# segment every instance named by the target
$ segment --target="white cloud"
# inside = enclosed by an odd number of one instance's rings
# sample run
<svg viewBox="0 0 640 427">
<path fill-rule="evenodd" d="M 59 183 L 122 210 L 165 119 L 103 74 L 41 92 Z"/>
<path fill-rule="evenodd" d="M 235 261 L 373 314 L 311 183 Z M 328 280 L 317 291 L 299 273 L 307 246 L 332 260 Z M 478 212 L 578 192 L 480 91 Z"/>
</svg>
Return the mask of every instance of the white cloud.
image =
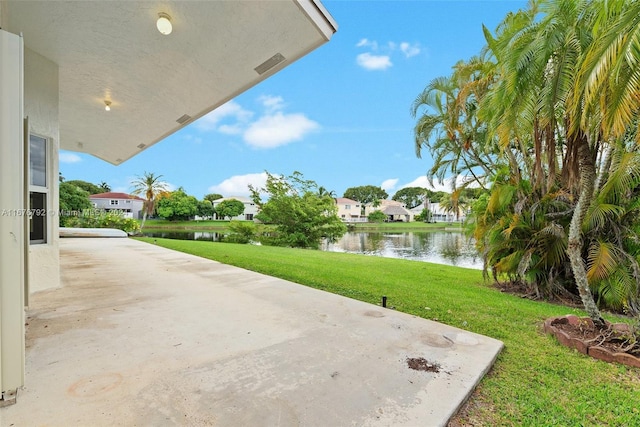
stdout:
<svg viewBox="0 0 640 427">
<path fill-rule="evenodd" d="M 263 108 L 263 114 L 256 119 L 252 120 L 254 113 L 234 101 L 230 101 L 195 122 L 195 126 L 202 131 L 214 131 L 228 135 L 242 135 L 246 144 L 256 148 L 273 148 L 302 139 L 308 133 L 320 127 L 318 123 L 308 118 L 302 113 L 284 113 L 285 101 L 281 96 L 267 95 L 262 95 L 257 100 Z"/>
<path fill-rule="evenodd" d="M 245 123 L 252 117 L 253 113 L 250 111 L 243 108 L 237 103 L 234 101 L 229 101 L 201 118 L 194 123 L 197 128 L 203 131 L 217 130 L 219 122 L 226 120 L 231 120 L 236 123 Z"/>
<path fill-rule="evenodd" d="M 381 185 L 381 188 L 386 191 L 391 190 L 393 190 L 397 184 L 399 180 L 400 179 L 394 178 L 396 179 L 388 179 L 384 181 Z"/>
<path fill-rule="evenodd" d="M 406 42 L 402 42 L 401 44 L 400 42 L 400 50 L 404 53 L 407 58 L 418 55 L 419 54 L 421 50 L 418 44 L 413 44 L 412 46 L 410 43 Z"/>
<path fill-rule="evenodd" d="M 301 139 L 308 133 L 319 128 L 319 124 L 300 113 L 290 114 L 284 114 L 280 111 L 272 115 L 266 115 L 251 124 L 244 134 L 244 140 L 250 145 L 257 148 L 273 148 L 293 142 Z"/>
<path fill-rule="evenodd" d="M 436 179 L 433 180 L 433 185 L 430 184 L 426 176 L 422 176 L 417 178 L 411 182 L 401 186 L 401 188 L 414 187 L 419 187 L 426 188 L 433 191 L 441 191 L 449 193 L 453 192 L 452 187 L 452 183 L 453 177 L 447 178 L 442 182 Z M 456 180 L 456 187 L 458 188 L 468 180 L 465 176 L 458 176 Z M 468 186 L 471 188 L 478 188 L 479 184 L 473 183 Z"/>
<path fill-rule="evenodd" d="M 244 130 L 243 126 L 241 124 L 237 123 L 236 124 L 230 125 L 221 125 L 218 129 L 219 132 L 224 134 L 231 135 L 237 135 L 241 134 Z"/>
<path fill-rule="evenodd" d="M 59 162 L 62 163 L 77 163 L 82 161 L 82 158 L 78 155 L 73 153 L 63 152 L 59 152 Z"/>
<path fill-rule="evenodd" d="M 389 56 L 385 55 L 374 55 L 368 52 L 360 54 L 356 58 L 358 65 L 368 70 L 385 70 L 393 65 L 391 61 Z"/>
<path fill-rule="evenodd" d="M 378 50 L 378 45 L 376 41 L 371 41 L 366 38 L 362 38 L 356 45 L 356 47 L 368 47 L 374 50 Z"/>
<path fill-rule="evenodd" d="M 278 96 L 267 95 L 263 95 L 258 99 L 262 104 L 265 108 L 267 112 L 271 112 L 278 111 L 282 110 L 284 106 L 284 101 L 282 97 Z"/>
<path fill-rule="evenodd" d="M 220 183 L 212 186 L 208 188 L 208 192 L 221 194 L 226 197 L 237 196 L 249 196 L 250 194 L 248 187 L 250 184 L 257 188 L 264 187 L 267 179 L 267 175 L 264 171 L 263 173 L 259 173 L 233 176 L 224 180 Z"/>
<path fill-rule="evenodd" d="M 390 41 L 380 47 L 376 41 L 363 38 L 356 45 L 356 47 L 362 48 L 366 48 L 370 51 L 357 55 L 356 61 L 358 65 L 368 70 L 385 70 L 393 65 L 391 55 L 399 51 L 403 53 L 406 59 L 420 54 L 421 50 L 419 43 L 399 42 Z"/>
</svg>

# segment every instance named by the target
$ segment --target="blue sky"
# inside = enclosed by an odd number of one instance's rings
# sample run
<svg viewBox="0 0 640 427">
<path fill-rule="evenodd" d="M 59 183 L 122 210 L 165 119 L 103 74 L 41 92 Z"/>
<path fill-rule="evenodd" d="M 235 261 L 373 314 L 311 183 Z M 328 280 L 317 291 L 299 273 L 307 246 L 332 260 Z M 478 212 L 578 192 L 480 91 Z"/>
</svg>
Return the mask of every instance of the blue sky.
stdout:
<svg viewBox="0 0 640 427">
<path fill-rule="evenodd" d="M 66 180 L 79 179 L 95 183 L 106 182 L 116 191 L 129 192 L 131 180 L 147 171 L 159 174 L 173 188 L 182 187 L 200 200 L 206 193 L 219 193 L 226 197 L 248 195 L 247 184 L 262 185 L 265 172 L 288 175 L 296 171 L 341 196 L 347 188 L 364 185 L 382 186 L 391 196 L 399 189 L 408 186 L 427 186 L 425 174 L 431 165 L 429 154 L 424 151 L 422 159 L 416 158 L 412 131 L 415 121 L 410 114 L 410 106 L 416 97 L 433 78 L 450 74 L 453 65 L 478 53 L 484 44 L 482 24 L 493 30 L 507 13 L 526 6 L 526 1 L 326 1 L 322 2 L 338 23 L 339 29 L 331 41 L 233 100 L 119 166 L 115 166 L 86 154 L 60 151 L 60 170 Z"/>
</svg>

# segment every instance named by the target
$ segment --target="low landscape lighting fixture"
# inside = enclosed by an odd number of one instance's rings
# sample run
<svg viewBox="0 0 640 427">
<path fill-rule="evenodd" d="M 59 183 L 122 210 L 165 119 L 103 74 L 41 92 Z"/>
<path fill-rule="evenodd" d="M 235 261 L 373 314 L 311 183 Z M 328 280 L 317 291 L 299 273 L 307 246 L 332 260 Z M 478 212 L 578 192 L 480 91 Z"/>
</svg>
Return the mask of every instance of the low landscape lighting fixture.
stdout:
<svg viewBox="0 0 640 427">
<path fill-rule="evenodd" d="M 105 105 L 105 111 L 109 111 L 111 110 L 110 105 L 111 105 L 111 101 L 106 100 L 104 101 Z"/>
<path fill-rule="evenodd" d="M 162 12 L 157 15 L 160 17 L 158 17 L 156 25 L 159 32 L 164 35 L 168 35 L 172 32 L 172 28 L 171 17 L 167 14 L 163 12 Z"/>
</svg>

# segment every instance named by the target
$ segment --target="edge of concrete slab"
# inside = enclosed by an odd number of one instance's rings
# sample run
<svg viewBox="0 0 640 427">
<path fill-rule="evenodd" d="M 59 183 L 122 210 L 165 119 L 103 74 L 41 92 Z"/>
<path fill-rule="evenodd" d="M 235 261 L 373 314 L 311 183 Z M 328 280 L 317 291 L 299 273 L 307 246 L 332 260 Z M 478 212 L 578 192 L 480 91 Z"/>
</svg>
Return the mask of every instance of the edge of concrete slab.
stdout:
<svg viewBox="0 0 640 427">
<path fill-rule="evenodd" d="M 115 412 L 123 424 L 184 423 L 195 425 L 268 425 L 272 422 L 282 425 L 445 426 L 465 403 L 505 346 L 498 340 L 397 311 L 131 239 L 80 239 L 61 240 L 63 287 L 40 292 L 33 295 L 27 337 L 27 386 L 20 394 L 17 405 L 1 409 L 2 419 L 16 425 L 28 424 L 73 425 L 109 425 Z M 441 364 L 444 370 L 440 375 L 408 369 L 406 358 L 423 356 Z"/>
</svg>

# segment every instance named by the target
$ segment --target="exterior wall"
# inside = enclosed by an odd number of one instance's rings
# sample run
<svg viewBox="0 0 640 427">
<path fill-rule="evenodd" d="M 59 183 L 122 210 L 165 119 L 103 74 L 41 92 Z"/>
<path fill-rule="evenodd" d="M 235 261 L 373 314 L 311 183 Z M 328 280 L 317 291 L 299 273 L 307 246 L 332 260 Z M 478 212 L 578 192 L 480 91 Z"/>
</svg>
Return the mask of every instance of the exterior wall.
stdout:
<svg viewBox="0 0 640 427">
<path fill-rule="evenodd" d="M 336 203 L 338 210 L 337 214 L 343 221 L 347 221 L 356 220 L 360 217 L 361 211 L 361 207 L 359 202 L 353 200 L 342 198 L 338 198 Z"/>
<path fill-rule="evenodd" d="M 35 292 L 41 290 L 60 286 L 59 251 L 59 219 L 57 215 L 59 208 L 59 187 L 58 180 L 59 172 L 58 155 L 60 143 L 59 138 L 58 91 L 58 68 L 56 64 L 25 47 L 24 94 L 24 115 L 29 118 L 29 131 L 33 134 L 47 138 L 48 142 L 47 153 L 47 180 L 49 191 L 47 199 L 47 242 L 43 244 L 32 244 L 29 248 L 29 292 Z"/>
<path fill-rule="evenodd" d="M 24 170 L 25 159 L 23 131 L 23 61 L 22 40 L 19 36 L 0 30 L 0 120 L 0 320 L 0 404 L 15 402 L 15 391 L 24 384 L 24 307 L 27 303 L 25 287 L 26 239 L 25 233 L 26 219 L 24 213 L 26 208 Z"/>
<path fill-rule="evenodd" d="M 214 208 L 223 201 L 228 200 L 237 200 L 243 202 L 245 208 L 243 214 L 235 217 L 230 218 L 233 220 L 240 220 L 242 221 L 247 220 L 251 220 L 259 211 L 257 206 L 250 199 L 243 197 L 227 197 L 225 198 L 218 199 L 212 202 Z M 225 218 L 218 218 L 216 213 L 215 218 L 221 220 Z M 251 219 L 247 216 L 250 215 Z"/>
<path fill-rule="evenodd" d="M 125 216 L 130 218 L 139 219 L 142 217 L 141 212 L 143 208 L 143 201 L 135 199 L 121 199 L 91 198 L 90 199 L 96 209 L 108 211 L 113 210 L 122 210 L 126 211 L 128 210 L 131 212 L 125 212 Z M 111 200 L 118 200 L 118 205 L 113 205 L 111 204 Z"/>
</svg>

